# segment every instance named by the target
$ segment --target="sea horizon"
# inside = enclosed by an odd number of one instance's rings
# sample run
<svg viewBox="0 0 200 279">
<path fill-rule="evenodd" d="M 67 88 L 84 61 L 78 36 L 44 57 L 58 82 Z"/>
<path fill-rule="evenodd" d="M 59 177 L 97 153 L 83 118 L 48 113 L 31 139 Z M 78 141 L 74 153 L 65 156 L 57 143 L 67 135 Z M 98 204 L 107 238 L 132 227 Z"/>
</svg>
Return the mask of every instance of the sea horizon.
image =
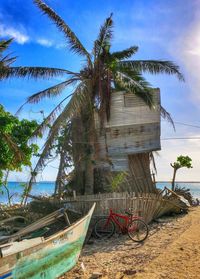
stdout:
<svg viewBox="0 0 200 279">
<path fill-rule="evenodd" d="M 33 183 L 32 189 L 30 193 L 31 194 L 35 196 L 49 196 L 53 194 L 54 192 L 55 185 L 55 181 L 39 181 L 41 182 L 37 182 Z M 21 199 L 21 196 L 23 192 L 23 189 L 22 184 L 27 183 L 29 182 L 15 181 L 9 181 L 8 183 L 8 187 L 11 195 L 13 195 L 12 202 L 13 203 L 19 203 Z M 190 190 L 191 193 L 194 198 L 200 198 L 200 182 L 194 181 L 176 181 L 175 184 Z M 165 186 L 169 188 L 171 188 L 171 181 L 157 181 L 156 184 L 157 188 L 164 189 Z M 8 197 L 7 199 L 6 191 L 3 192 L 5 193 L 0 193 L 0 203 L 4 203 L 3 204 L 7 203 Z"/>
<path fill-rule="evenodd" d="M 200 183 L 200 180 L 195 181 L 179 180 L 180 181 L 175 181 L 175 183 Z M 53 181 L 54 180 L 50 181 L 52 180 L 41 180 L 36 182 L 35 182 L 32 184 L 37 183 L 55 183 L 56 181 L 57 180 Z M 8 183 L 28 183 L 27 181 L 11 180 L 9 180 Z M 163 183 L 165 182 L 170 183 L 173 181 L 169 180 L 157 180 L 156 183 Z"/>
</svg>

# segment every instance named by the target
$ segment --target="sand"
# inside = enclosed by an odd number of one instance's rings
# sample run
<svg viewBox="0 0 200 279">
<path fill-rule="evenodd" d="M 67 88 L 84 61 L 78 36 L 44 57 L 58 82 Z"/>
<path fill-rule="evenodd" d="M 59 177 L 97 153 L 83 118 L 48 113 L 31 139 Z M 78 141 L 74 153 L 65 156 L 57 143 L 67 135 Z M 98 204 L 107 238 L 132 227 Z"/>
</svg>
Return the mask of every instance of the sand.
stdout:
<svg viewBox="0 0 200 279">
<path fill-rule="evenodd" d="M 76 279 L 81 278 L 86 279 L 90 278 L 115 279 L 137 278 L 147 279 L 168 278 L 166 279 L 200 278 L 200 207 L 196 207 L 191 209 L 187 215 L 182 215 L 177 217 L 160 219 L 160 223 L 154 223 L 150 225 L 150 234 L 147 240 L 142 244 L 137 244 L 132 241 L 125 235 L 117 235 L 106 241 L 96 241 L 92 244 L 87 244 L 83 249 L 82 254 L 76 267 L 59 279 Z"/>
</svg>

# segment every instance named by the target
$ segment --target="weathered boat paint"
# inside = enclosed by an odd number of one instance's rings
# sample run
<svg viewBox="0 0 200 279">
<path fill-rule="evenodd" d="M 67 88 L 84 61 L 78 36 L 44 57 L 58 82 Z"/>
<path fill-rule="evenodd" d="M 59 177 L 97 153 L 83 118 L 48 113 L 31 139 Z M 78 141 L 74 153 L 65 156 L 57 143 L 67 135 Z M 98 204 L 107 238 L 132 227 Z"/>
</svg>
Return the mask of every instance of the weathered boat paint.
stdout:
<svg viewBox="0 0 200 279">
<path fill-rule="evenodd" d="M 61 246 L 50 249 L 46 249 L 46 250 L 36 254 L 37 255 L 32 255 L 27 259 L 19 260 L 13 272 L 13 278 L 20 279 L 35 278 L 33 279 L 46 278 L 55 278 L 60 275 L 69 270 L 74 266 L 77 260 L 81 250 L 85 238 L 82 238 L 77 241 L 73 243 L 69 244 L 65 244 Z M 67 270 L 66 268 L 67 265 Z"/>
<path fill-rule="evenodd" d="M 12 278 L 11 275 L 12 277 L 12 272 L 10 272 L 8 273 L 1 276 L 0 275 L 0 279 L 8 279 Z"/>
<path fill-rule="evenodd" d="M 14 260 L 14 263 L 10 270 L 6 271 L 0 275 L 0 279 L 6 279 L 10 278 L 15 279 L 40 279 L 44 278 L 49 279 L 54 279 L 58 277 L 64 273 L 70 270 L 76 263 L 80 254 L 85 238 L 88 228 L 91 217 L 94 210 L 94 205 L 86 216 L 62 232 L 60 232 L 53 236 L 47 239 L 41 244 L 35 246 L 30 249 L 27 249 L 1 259 L 0 260 L 0 269 L 2 271 L 1 260 L 5 259 L 8 264 L 10 260 L 11 266 Z"/>
</svg>

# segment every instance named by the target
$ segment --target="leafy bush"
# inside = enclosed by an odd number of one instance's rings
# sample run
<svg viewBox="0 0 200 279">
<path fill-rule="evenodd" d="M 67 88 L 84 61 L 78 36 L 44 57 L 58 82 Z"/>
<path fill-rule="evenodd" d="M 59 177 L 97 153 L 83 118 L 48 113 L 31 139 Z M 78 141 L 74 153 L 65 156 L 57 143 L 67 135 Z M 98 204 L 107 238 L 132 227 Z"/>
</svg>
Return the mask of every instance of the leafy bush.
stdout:
<svg viewBox="0 0 200 279">
<path fill-rule="evenodd" d="M 37 127 L 38 125 L 36 121 L 29 121 L 25 119 L 21 120 L 9 113 L 5 111 L 2 105 L 0 105 L 0 183 L 2 176 L 2 171 L 9 171 L 7 170 L 14 171 L 12 170 L 21 171 L 23 166 L 31 166 L 31 158 L 33 154 L 37 154 L 38 150 L 38 145 L 31 143 L 33 144 L 28 145 L 28 141 L 30 138 L 33 132 Z"/>
</svg>

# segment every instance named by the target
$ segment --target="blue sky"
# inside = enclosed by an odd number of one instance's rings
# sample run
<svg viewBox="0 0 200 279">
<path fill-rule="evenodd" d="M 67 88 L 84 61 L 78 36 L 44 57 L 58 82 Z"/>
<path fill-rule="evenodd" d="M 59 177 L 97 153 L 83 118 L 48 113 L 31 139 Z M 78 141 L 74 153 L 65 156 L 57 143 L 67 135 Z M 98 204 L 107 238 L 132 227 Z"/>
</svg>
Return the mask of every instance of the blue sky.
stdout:
<svg viewBox="0 0 200 279">
<path fill-rule="evenodd" d="M 161 96 L 162 104 L 171 114 L 175 122 L 180 122 L 200 127 L 199 107 L 200 103 L 200 80 L 198 76 L 200 71 L 200 25 L 199 21 L 200 11 L 200 0 L 194 0 L 128 0 L 124 1 L 118 0 L 96 1 L 76 0 L 50 0 L 45 1 L 63 18 L 79 37 L 89 51 L 92 47 L 92 43 L 96 37 L 100 26 L 106 17 L 113 11 L 114 30 L 113 50 L 120 50 L 133 45 L 139 46 L 139 51 L 135 59 L 154 59 L 171 60 L 178 64 L 185 77 L 185 83 L 179 82 L 176 78 L 163 75 L 153 76 L 145 75 L 152 85 L 161 89 Z M 10 49 L 18 58 L 14 65 L 31 66 L 47 66 L 65 68 L 74 71 L 78 70 L 83 61 L 68 50 L 66 42 L 63 36 L 49 19 L 41 13 L 31 0 L 0 0 L 0 37 L 14 37 L 15 41 Z M 190 170 L 184 169 L 179 171 L 178 180 L 199 180 L 200 163 L 199 161 L 200 139 L 163 140 L 170 137 L 177 138 L 186 138 L 200 137 L 200 128 L 191 127 L 180 124 L 176 124 L 176 133 L 167 122 L 162 121 L 162 150 L 156 158 L 158 169 L 158 180 L 171 180 L 172 172 L 169 164 L 175 160 L 178 155 L 189 155 L 193 160 L 194 169 Z M 1 102 L 7 110 L 15 113 L 17 109 L 26 99 L 30 95 L 62 80 L 62 78 L 57 78 L 53 80 L 21 80 L 11 79 L 0 84 L 0 94 Z M 36 106 L 27 105 L 20 116 L 32 119 L 40 117 L 38 111 L 43 109 L 47 114 L 61 98 L 49 100 L 45 100 Z M 55 176 L 57 161 L 42 174 L 41 179 L 52 180 Z M 22 179 L 23 175 L 14 174 L 11 175 L 11 180 Z"/>
</svg>

